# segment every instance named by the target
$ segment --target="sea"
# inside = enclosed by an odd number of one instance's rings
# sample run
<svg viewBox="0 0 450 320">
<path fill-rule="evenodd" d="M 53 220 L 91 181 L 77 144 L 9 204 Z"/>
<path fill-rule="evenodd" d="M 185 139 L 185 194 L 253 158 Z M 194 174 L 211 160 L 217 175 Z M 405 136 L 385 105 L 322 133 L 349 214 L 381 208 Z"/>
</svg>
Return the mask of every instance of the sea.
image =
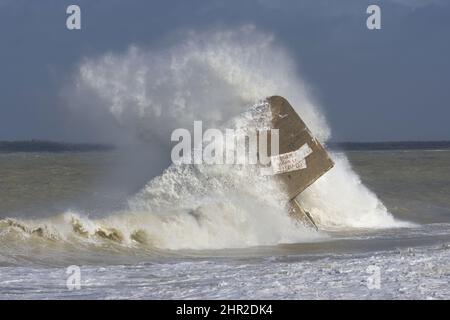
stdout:
<svg viewBox="0 0 450 320">
<path fill-rule="evenodd" d="M 450 299 L 450 149 L 424 143 L 404 145 L 386 143 L 336 147 L 330 152 L 336 166 L 300 195 L 299 200 L 320 227 L 317 231 L 293 221 L 278 203 L 270 182 L 250 178 L 246 172 L 213 168 L 170 168 L 147 182 L 145 175 L 129 174 L 130 160 L 117 150 L 45 152 L 0 152 L 0 299 Z M 133 168 L 146 167 L 141 163 Z"/>
</svg>

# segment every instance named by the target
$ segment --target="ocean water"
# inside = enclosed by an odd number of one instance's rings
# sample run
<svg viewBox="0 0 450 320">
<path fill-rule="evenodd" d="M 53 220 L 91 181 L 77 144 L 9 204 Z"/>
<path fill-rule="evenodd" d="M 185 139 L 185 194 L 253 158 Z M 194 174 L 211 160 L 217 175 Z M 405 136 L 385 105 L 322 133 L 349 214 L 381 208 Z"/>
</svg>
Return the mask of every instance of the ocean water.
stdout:
<svg viewBox="0 0 450 320">
<path fill-rule="evenodd" d="M 276 217 L 285 213 L 274 211 L 272 216 L 277 224 L 267 221 L 271 216 L 263 211 L 270 203 L 264 205 L 251 218 L 226 203 L 216 204 L 212 202 L 197 212 L 213 217 L 193 217 L 190 211 L 158 213 L 156 218 L 146 219 L 140 215 L 156 215 L 152 212 L 131 211 L 136 204 L 119 205 L 133 190 L 113 190 L 105 186 L 124 180 L 119 175 L 111 179 L 111 172 L 126 164 L 116 152 L 63 153 L 0 153 L 0 238 L 0 299 L 49 298 L 100 299 L 131 298 L 169 299 L 174 298 L 339 299 L 343 298 L 434 299 L 449 298 L 450 260 L 450 150 L 397 150 L 393 151 L 347 151 L 348 165 L 385 206 L 393 220 L 377 226 L 346 226 L 328 223 L 331 218 L 319 218 L 325 212 L 311 211 L 319 225 L 319 233 L 296 225 L 285 216 L 291 226 L 283 230 L 285 221 Z M 69 265 L 79 266 L 81 271 L 81 290 L 69 290 L 66 283 L 69 276 L 66 272 Z M 371 288 L 369 281 L 373 268 L 379 268 L 380 288 Z M 226 220 L 216 209 L 231 215 L 242 214 L 239 221 L 236 217 Z M 130 239 L 138 224 L 142 234 Z M 336 152 L 332 154 L 337 159 L 343 154 Z M 141 207 L 141 197 L 135 199 Z M 75 219 L 83 225 L 77 227 Z"/>
</svg>

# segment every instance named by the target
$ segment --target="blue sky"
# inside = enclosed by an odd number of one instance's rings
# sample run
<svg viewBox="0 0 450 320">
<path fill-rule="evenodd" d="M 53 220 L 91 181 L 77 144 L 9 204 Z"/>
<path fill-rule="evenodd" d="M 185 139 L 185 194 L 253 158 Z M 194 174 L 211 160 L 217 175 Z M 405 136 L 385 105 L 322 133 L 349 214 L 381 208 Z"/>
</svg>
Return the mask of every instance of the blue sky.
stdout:
<svg viewBox="0 0 450 320">
<path fill-rule="evenodd" d="M 227 28 L 251 23 L 261 30 L 272 33 L 288 50 L 298 63 L 298 71 L 310 87 L 316 100 L 322 107 L 333 132 L 333 139 L 339 141 L 434 140 L 450 140 L 450 2 L 443 0 L 401 0 L 371 1 L 358 0 L 258 1 L 166 1 L 110 0 L 80 1 L 44 0 L 38 1 L 0 0 L 0 140 L 27 139 L 44 139 L 74 141 L 90 141 L 105 140 L 97 135 L 96 128 L 68 113 L 61 95 L 62 88 L 82 59 L 108 52 L 121 52 L 133 44 L 155 49 L 168 41 L 175 32 L 186 29 L 201 30 L 222 27 Z M 82 31 L 68 31 L 65 26 L 66 7 L 70 4 L 78 4 L 82 9 Z M 370 31 L 365 27 L 366 9 L 369 4 L 378 4 L 382 11 L 382 30 Z"/>
</svg>

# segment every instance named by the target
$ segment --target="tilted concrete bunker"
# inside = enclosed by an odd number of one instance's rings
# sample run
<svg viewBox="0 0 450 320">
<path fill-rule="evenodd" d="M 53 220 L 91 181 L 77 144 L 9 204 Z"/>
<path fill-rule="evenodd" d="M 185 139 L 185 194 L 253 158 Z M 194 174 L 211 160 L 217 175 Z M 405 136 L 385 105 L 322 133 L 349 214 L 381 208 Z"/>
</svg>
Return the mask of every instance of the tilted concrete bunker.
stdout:
<svg viewBox="0 0 450 320">
<path fill-rule="evenodd" d="M 303 191 L 320 177 L 333 167 L 334 164 L 327 152 L 317 139 L 313 136 L 307 126 L 286 99 L 280 96 L 273 96 L 267 99 L 269 105 L 272 113 L 272 129 L 279 129 L 279 155 L 271 157 L 271 166 L 275 168 L 275 179 L 279 179 L 289 198 L 289 211 L 292 216 L 318 229 L 309 213 L 303 210 L 296 198 Z M 270 151 L 270 143 L 268 148 Z"/>
</svg>

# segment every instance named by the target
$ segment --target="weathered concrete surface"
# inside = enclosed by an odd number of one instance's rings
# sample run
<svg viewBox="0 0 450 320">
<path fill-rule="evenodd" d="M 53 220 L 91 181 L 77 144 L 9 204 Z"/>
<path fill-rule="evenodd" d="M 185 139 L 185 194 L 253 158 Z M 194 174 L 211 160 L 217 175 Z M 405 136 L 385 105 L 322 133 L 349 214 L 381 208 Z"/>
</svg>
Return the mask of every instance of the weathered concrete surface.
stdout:
<svg viewBox="0 0 450 320">
<path fill-rule="evenodd" d="M 272 113 L 272 129 L 279 129 L 279 153 L 282 154 L 293 152 L 299 149 L 306 144 L 313 151 L 305 157 L 306 167 L 302 169 L 278 174 L 277 177 L 282 181 L 285 186 L 290 199 L 294 198 L 325 173 L 332 168 L 334 164 L 326 151 L 323 147 L 312 135 L 310 131 L 286 99 L 279 96 L 271 96 L 268 100 Z"/>
<path fill-rule="evenodd" d="M 272 129 L 279 129 L 279 151 L 280 155 L 291 153 L 286 157 L 288 163 L 281 166 L 287 172 L 282 172 L 275 175 L 276 179 L 280 179 L 290 199 L 290 213 L 298 217 L 307 222 L 310 220 L 315 227 L 315 225 L 308 213 L 305 212 L 295 200 L 295 197 L 303 191 L 320 177 L 333 167 L 333 162 L 324 148 L 313 136 L 310 131 L 300 117 L 292 107 L 287 100 L 280 96 L 273 96 L 267 99 L 272 113 Z M 304 158 L 304 162 L 300 165 L 294 163 L 299 161 L 298 153 Z M 289 168 L 299 168 L 301 169 L 291 171 Z"/>
<path fill-rule="evenodd" d="M 293 198 L 295 199 L 290 200 L 288 204 L 288 211 L 291 216 L 296 219 L 300 221 L 304 224 L 318 230 L 318 227 L 309 213 L 301 207 L 297 199 Z"/>
</svg>

